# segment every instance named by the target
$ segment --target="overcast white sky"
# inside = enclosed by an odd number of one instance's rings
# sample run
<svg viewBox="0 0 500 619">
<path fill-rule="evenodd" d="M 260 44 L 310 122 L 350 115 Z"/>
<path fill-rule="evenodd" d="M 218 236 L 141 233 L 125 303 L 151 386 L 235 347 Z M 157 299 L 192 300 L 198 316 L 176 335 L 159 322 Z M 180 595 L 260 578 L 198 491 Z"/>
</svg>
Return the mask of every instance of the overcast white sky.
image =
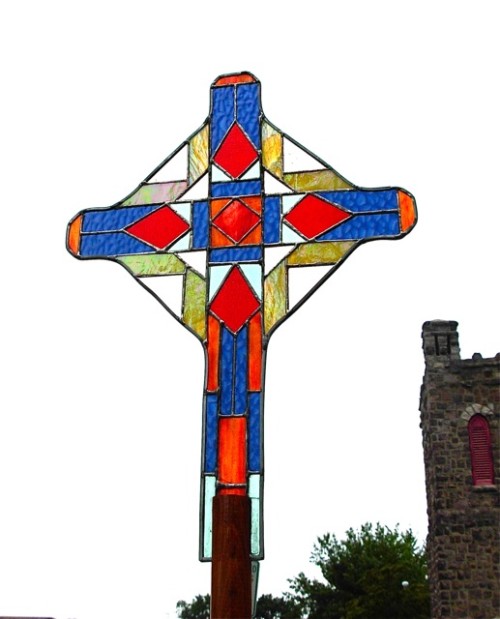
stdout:
<svg viewBox="0 0 500 619">
<path fill-rule="evenodd" d="M 418 403 L 423 367 L 420 333 L 423 321 L 435 318 L 458 320 L 463 357 L 500 351 L 497 298 L 499 199 L 498 5 L 495 1 L 321 2 L 188 2 L 44 1 L 12 4 L 2 10 L 3 106 L 1 137 L 3 183 L 1 256 L 4 263 L 1 348 L 3 361 L 0 418 L 0 615 L 34 615 L 70 619 L 173 619 L 176 601 L 209 591 L 210 567 L 197 561 L 203 355 L 199 343 L 117 264 L 101 261 L 77 262 L 64 250 L 66 224 L 79 209 L 110 205 L 123 197 L 208 116 L 210 82 L 221 73 L 250 70 L 262 81 L 263 108 L 267 118 L 361 187 L 401 186 L 415 194 L 420 218 L 416 229 L 401 242 L 379 241 L 360 247 L 306 305 L 274 334 L 267 358 L 265 532 L 266 558 L 261 566 L 260 592 L 280 593 L 300 570 L 317 575 L 308 560 L 315 538 L 329 530 L 337 534 L 368 521 L 411 528 L 423 542 L 427 526 Z"/>
</svg>

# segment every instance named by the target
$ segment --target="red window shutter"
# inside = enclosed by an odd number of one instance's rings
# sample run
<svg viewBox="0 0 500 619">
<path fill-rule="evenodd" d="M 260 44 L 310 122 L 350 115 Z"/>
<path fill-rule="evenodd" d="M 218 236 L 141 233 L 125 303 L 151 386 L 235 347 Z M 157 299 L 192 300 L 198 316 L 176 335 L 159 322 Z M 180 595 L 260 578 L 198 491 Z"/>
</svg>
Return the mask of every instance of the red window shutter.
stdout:
<svg viewBox="0 0 500 619">
<path fill-rule="evenodd" d="M 492 485 L 494 481 L 493 463 L 489 425 L 487 420 L 483 415 L 476 414 L 470 420 L 468 424 L 473 483 L 475 486 L 486 485 Z"/>
</svg>

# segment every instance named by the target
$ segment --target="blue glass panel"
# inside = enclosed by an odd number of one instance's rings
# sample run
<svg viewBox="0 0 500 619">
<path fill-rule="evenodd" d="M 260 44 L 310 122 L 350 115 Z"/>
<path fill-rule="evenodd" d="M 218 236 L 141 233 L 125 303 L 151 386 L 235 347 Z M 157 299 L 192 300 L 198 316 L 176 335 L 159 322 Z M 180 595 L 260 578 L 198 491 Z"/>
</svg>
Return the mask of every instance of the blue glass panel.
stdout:
<svg viewBox="0 0 500 619">
<path fill-rule="evenodd" d="M 263 284 L 262 279 L 262 264 L 243 264 L 243 262 L 240 266 L 243 273 L 248 282 L 259 299 L 262 300 L 262 288 Z"/>
<path fill-rule="evenodd" d="M 245 84 L 237 86 L 236 99 L 237 120 L 253 143 L 256 148 L 260 148 L 260 126 L 259 122 L 260 106 L 260 85 L 256 83 L 251 84 Z"/>
<path fill-rule="evenodd" d="M 249 395 L 248 431 L 248 465 L 249 471 L 258 472 L 261 470 L 261 455 L 260 432 L 261 392 L 251 392 Z"/>
<path fill-rule="evenodd" d="M 264 203 L 263 223 L 264 227 L 264 243 L 268 244 L 279 243 L 280 239 L 280 197 L 277 196 L 273 197 L 266 197 Z"/>
<path fill-rule="evenodd" d="M 251 498 L 260 498 L 261 494 L 261 475 L 257 474 L 250 474 L 248 477 L 248 496 Z"/>
<path fill-rule="evenodd" d="M 235 366 L 235 401 L 234 410 L 235 414 L 245 414 L 247 406 L 248 369 L 248 326 L 246 326 L 239 331 L 236 337 L 235 356 L 236 354 Z"/>
<path fill-rule="evenodd" d="M 99 210 L 93 211 L 86 211 L 83 218 L 82 232 L 98 232 L 119 231 L 143 217 L 161 206 L 160 203 L 155 205 L 151 205 L 136 207 L 118 207 L 114 209 Z"/>
<path fill-rule="evenodd" d="M 211 154 L 213 155 L 219 146 L 221 142 L 234 120 L 235 115 L 234 100 L 234 86 L 222 87 L 212 89 L 212 109 L 210 130 L 211 144 Z"/>
<path fill-rule="evenodd" d="M 400 231 L 398 212 L 397 213 L 381 214 L 359 215 L 341 224 L 316 239 L 318 240 L 359 240 L 371 238 L 389 237 L 399 235 Z"/>
<path fill-rule="evenodd" d="M 221 415 L 228 415 L 232 414 L 233 398 L 234 360 L 234 337 L 226 327 L 222 327 L 222 334 L 221 341 L 222 345 L 221 356 L 220 380 L 221 386 Z"/>
<path fill-rule="evenodd" d="M 254 195 L 260 195 L 261 191 L 261 180 L 252 180 L 250 181 L 239 181 L 219 183 L 212 183 L 211 188 L 211 195 L 214 197 L 234 197 Z"/>
<path fill-rule="evenodd" d="M 246 247 L 238 247 L 218 249 L 211 250 L 209 256 L 209 262 L 223 262 L 246 261 L 254 262 L 260 260 L 262 257 L 262 248 L 259 246 L 250 246 Z"/>
<path fill-rule="evenodd" d="M 80 243 L 80 255 L 88 257 L 96 257 L 98 256 L 107 257 L 139 253 L 155 253 L 155 250 L 148 245 L 136 239 L 124 232 L 82 235 Z"/>
<path fill-rule="evenodd" d="M 205 455 L 204 472 L 215 472 L 217 457 L 217 404 L 218 396 L 214 394 L 207 394 L 205 402 Z"/>
<path fill-rule="evenodd" d="M 349 191 L 317 192 L 316 195 L 320 196 L 331 202 L 343 207 L 353 212 L 387 211 L 398 210 L 398 205 L 397 190 L 389 190 L 369 191 L 364 190 L 360 191 Z"/>
<path fill-rule="evenodd" d="M 208 208 L 208 202 L 204 201 L 202 202 L 193 202 L 192 217 L 193 239 L 192 241 L 193 245 L 193 249 L 205 249 L 208 244 L 208 225 L 209 221 Z"/>
</svg>

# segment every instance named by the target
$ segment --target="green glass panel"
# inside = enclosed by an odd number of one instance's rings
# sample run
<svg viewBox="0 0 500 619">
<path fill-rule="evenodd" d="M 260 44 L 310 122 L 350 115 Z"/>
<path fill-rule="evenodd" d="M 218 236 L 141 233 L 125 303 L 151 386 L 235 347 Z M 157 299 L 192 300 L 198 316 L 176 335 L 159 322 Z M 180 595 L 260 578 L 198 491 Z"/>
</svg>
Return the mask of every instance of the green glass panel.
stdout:
<svg viewBox="0 0 500 619">
<path fill-rule="evenodd" d="M 355 244 L 354 242 L 324 242 L 320 243 L 306 243 L 298 246 L 289 256 L 287 262 L 288 266 L 301 265 L 328 264 L 334 264 L 340 261 Z"/>
<path fill-rule="evenodd" d="M 204 515 L 203 538 L 203 558 L 208 559 L 212 557 L 212 499 L 214 498 L 216 491 L 216 480 L 215 476 L 205 476 L 204 481 L 205 486 L 204 491 Z"/>
<path fill-rule="evenodd" d="M 260 555 L 260 542 L 261 502 L 262 476 L 257 474 L 250 474 L 248 477 L 248 494 L 251 500 L 251 525 L 250 548 L 251 554 L 255 556 Z"/>
<path fill-rule="evenodd" d="M 188 269 L 186 275 L 184 297 L 184 302 L 183 319 L 184 323 L 190 327 L 204 340 L 206 330 L 206 301 L 207 289 L 206 280 L 190 269 Z"/>
<path fill-rule="evenodd" d="M 250 545 L 250 549 L 251 555 L 256 556 L 260 554 L 260 499 L 251 498 L 251 522 Z"/>
<path fill-rule="evenodd" d="M 177 181 L 179 182 L 155 183 L 142 185 L 130 198 L 123 202 L 123 206 L 142 205 L 153 204 L 173 201 L 176 198 L 187 189 L 188 185 L 187 181 Z"/>
<path fill-rule="evenodd" d="M 173 254 L 165 254 L 143 255 L 133 255 L 120 257 L 116 259 L 126 266 L 136 276 L 179 274 L 185 273 L 186 268 L 186 264 Z"/>
<path fill-rule="evenodd" d="M 284 317 L 286 313 L 286 274 L 284 261 L 282 262 L 266 276 L 264 284 L 264 312 L 265 332 L 269 332 L 273 325 L 277 323 L 280 319 Z"/>
</svg>

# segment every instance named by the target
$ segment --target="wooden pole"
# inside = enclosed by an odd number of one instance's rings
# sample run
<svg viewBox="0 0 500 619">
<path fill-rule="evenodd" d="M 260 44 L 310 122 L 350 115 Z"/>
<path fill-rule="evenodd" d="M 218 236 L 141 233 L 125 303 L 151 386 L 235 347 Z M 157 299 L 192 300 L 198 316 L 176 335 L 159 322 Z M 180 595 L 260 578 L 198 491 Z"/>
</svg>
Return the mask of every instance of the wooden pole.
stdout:
<svg viewBox="0 0 500 619">
<path fill-rule="evenodd" d="M 250 500 L 248 496 L 229 494 L 231 495 L 216 495 L 213 500 L 213 533 L 212 568 L 211 619 L 251 619 L 251 572 L 250 549 Z"/>
</svg>

